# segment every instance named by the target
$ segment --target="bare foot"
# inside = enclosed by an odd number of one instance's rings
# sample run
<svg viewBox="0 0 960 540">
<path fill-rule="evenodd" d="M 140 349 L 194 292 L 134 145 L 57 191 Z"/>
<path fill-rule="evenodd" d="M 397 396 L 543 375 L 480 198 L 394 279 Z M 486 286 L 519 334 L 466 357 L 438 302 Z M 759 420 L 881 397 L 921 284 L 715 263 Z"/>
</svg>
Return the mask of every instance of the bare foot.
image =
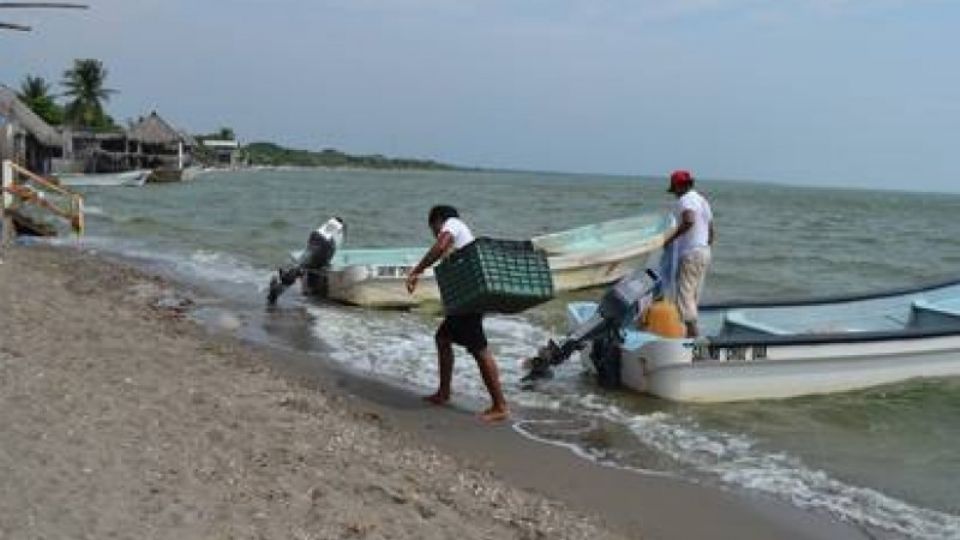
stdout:
<svg viewBox="0 0 960 540">
<path fill-rule="evenodd" d="M 434 393 L 434 394 L 422 397 L 423 400 L 438 406 L 446 404 L 449 401 L 450 397 L 449 395 L 443 395 L 439 392 Z"/>
<path fill-rule="evenodd" d="M 479 417 L 483 422 L 492 423 L 503 421 L 509 418 L 509 410 L 505 408 L 491 407 L 479 415 Z"/>
</svg>

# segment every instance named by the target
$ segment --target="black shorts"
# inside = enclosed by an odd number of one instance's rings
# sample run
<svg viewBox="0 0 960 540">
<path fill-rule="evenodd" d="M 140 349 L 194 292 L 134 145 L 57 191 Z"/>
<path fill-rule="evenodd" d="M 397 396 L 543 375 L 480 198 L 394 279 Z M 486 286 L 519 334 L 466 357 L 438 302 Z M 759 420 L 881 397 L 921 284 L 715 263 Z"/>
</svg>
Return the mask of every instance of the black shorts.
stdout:
<svg viewBox="0 0 960 540">
<path fill-rule="evenodd" d="M 464 347 L 473 354 L 479 353 L 488 346 L 483 327 L 483 314 L 468 314 L 464 315 L 448 315 L 441 324 L 436 333 L 436 337 L 445 339 Z"/>
</svg>

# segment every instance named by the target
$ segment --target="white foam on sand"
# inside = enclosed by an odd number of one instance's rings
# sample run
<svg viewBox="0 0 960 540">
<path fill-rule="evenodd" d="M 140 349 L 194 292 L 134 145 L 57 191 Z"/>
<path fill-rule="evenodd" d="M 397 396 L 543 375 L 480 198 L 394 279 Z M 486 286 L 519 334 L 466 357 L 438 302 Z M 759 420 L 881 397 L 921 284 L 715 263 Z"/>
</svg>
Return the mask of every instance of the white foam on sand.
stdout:
<svg viewBox="0 0 960 540">
<path fill-rule="evenodd" d="M 310 305 L 306 308 L 316 320 L 314 330 L 316 336 L 330 346 L 332 359 L 358 373 L 385 377 L 427 391 L 435 389 L 438 383 L 436 349 L 433 336 L 440 319 L 417 313 L 393 311 L 381 311 L 372 316 L 369 310 L 325 305 Z M 505 393 L 511 402 L 530 407 L 557 408 L 556 400 L 542 394 L 521 391 L 519 384 L 520 372 L 519 359 L 536 351 L 532 343 L 543 343 L 549 335 L 546 330 L 535 326 L 519 317 L 499 316 L 487 316 L 485 329 L 491 347 L 498 361 Z M 454 402 L 459 395 L 474 400 L 488 398 L 473 358 L 461 348 L 456 348 L 453 380 Z"/>
<path fill-rule="evenodd" d="M 147 262 L 181 276 L 187 280 L 204 282 L 219 288 L 232 287 L 237 291 L 246 291 L 255 290 L 265 296 L 270 277 L 271 271 L 256 267 L 246 261 L 231 254 L 210 250 L 198 249 L 187 252 L 157 250 L 146 242 L 135 240 L 122 240 L 115 238 L 89 235 L 83 237 L 79 245 L 94 252 L 100 251 Z M 50 240 L 51 244 L 67 247 L 77 245 L 76 240 L 64 237 Z"/>
<path fill-rule="evenodd" d="M 521 391 L 518 382 L 521 375 L 519 360 L 531 354 L 551 336 L 550 332 L 519 317 L 488 316 L 484 327 L 497 358 L 508 401 L 524 406 L 566 410 L 579 415 L 585 414 L 624 426 L 636 437 L 638 443 L 664 453 L 682 466 L 727 485 L 754 490 L 784 499 L 801 508 L 828 512 L 841 519 L 910 538 L 959 538 L 960 517 L 917 507 L 870 489 L 845 484 L 825 472 L 808 467 L 795 456 L 761 450 L 750 437 L 705 429 L 697 425 L 695 420 L 661 412 L 639 415 L 622 409 L 598 394 L 570 395 L 571 379 L 581 370 L 573 358 L 561 367 L 549 393 Z M 383 312 L 371 317 L 369 311 L 335 306 L 309 306 L 309 311 L 316 317 L 315 330 L 317 336 L 332 347 L 332 359 L 360 373 L 385 377 L 429 391 L 437 385 L 436 353 L 432 335 L 440 319 L 408 312 Z M 475 400 L 487 397 L 474 362 L 464 351 L 458 350 L 454 371 L 454 394 Z M 610 460 L 609 455 L 575 443 L 550 441 L 525 429 L 523 420 L 514 427 L 518 432 L 531 438 L 565 446 L 578 455 L 606 466 L 622 466 Z"/>
</svg>

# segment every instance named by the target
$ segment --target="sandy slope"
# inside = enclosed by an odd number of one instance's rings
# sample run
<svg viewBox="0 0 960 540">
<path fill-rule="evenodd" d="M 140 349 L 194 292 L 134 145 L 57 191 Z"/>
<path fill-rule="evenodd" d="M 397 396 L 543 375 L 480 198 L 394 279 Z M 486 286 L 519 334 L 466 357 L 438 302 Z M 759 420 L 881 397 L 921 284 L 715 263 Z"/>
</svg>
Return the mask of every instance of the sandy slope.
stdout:
<svg viewBox="0 0 960 540">
<path fill-rule="evenodd" d="M 177 305 L 187 302 L 161 281 L 121 266 L 71 251 L 19 247 L 4 250 L 0 267 L 0 538 L 179 538 L 602 538 L 612 536 L 592 521 L 534 493 L 521 491 L 417 441 L 379 415 L 330 390 L 304 388 L 270 372 L 268 359 L 236 342 L 212 337 L 181 316 Z"/>
</svg>

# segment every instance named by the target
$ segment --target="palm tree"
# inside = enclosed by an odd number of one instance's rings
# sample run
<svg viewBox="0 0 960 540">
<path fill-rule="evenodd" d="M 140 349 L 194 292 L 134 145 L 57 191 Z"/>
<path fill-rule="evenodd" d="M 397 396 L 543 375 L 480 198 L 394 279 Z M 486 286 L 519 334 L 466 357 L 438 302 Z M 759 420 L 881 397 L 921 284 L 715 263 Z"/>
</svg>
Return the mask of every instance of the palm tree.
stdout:
<svg viewBox="0 0 960 540">
<path fill-rule="evenodd" d="M 65 96 L 73 99 L 65 107 L 65 116 L 67 121 L 77 126 L 99 129 L 112 127 L 112 120 L 104 114 L 103 105 L 116 90 L 104 88 L 105 80 L 108 74 L 101 61 L 94 59 L 75 59 L 73 68 L 66 70 L 61 84 L 66 88 Z"/>
<path fill-rule="evenodd" d="M 35 113 L 46 121 L 47 123 L 56 125 L 61 123 L 63 118 L 63 110 L 54 100 L 52 95 L 50 94 L 51 86 L 45 79 L 39 76 L 28 76 L 22 81 L 19 93 L 19 98 Z"/>
<path fill-rule="evenodd" d="M 24 79 L 21 84 L 19 95 L 20 99 L 26 102 L 36 100 L 50 98 L 50 85 L 43 77 L 27 75 Z"/>
</svg>

